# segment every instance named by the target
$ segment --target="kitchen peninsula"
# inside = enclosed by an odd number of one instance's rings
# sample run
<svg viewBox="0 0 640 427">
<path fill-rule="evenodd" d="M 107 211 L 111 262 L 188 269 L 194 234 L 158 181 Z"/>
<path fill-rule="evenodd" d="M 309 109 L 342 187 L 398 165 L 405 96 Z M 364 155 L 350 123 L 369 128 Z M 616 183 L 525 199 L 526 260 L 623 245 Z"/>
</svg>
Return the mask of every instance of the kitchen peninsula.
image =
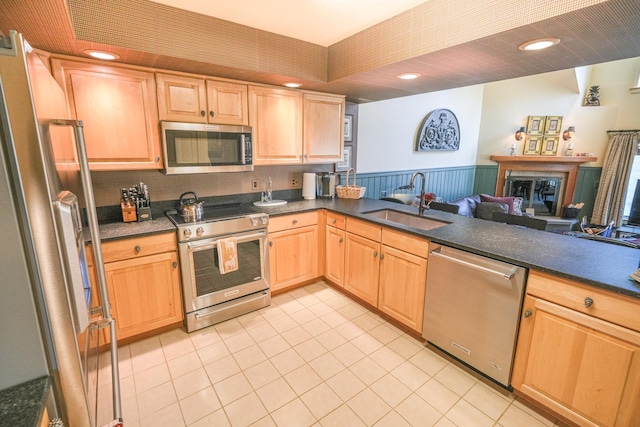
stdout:
<svg viewBox="0 0 640 427">
<path fill-rule="evenodd" d="M 578 425 L 635 425 L 639 413 L 619 410 L 640 392 L 640 322 L 637 317 L 640 300 L 640 288 L 628 275 L 637 269 L 640 252 L 636 249 L 542 231 L 534 230 L 432 210 L 426 212 L 424 217 L 447 224 L 427 231 L 372 217 L 368 212 L 387 209 L 416 214 L 417 208 L 378 200 L 317 199 L 301 201 L 289 201 L 286 205 L 268 208 L 249 207 L 257 212 L 267 212 L 271 217 L 294 218 L 303 214 L 317 214 L 318 244 L 318 277 L 323 277 L 337 288 L 341 287 L 327 273 L 329 266 L 323 267 L 325 250 L 329 252 L 329 239 L 323 237 L 325 229 L 341 227 L 331 221 L 339 217 L 348 223 L 366 224 L 423 242 L 431 241 L 530 269 L 520 320 L 520 329 L 511 383 L 516 392 Z M 374 311 L 382 313 L 416 337 L 420 334 L 422 323 L 410 325 L 405 317 L 387 313 L 379 300 L 371 302 L 352 292 L 345 286 L 341 291 L 364 303 Z M 115 239 L 135 236 L 137 224 L 113 224 L 102 225 L 101 232 L 106 239 Z M 140 226 L 140 234 L 152 234 L 157 220 L 157 233 L 169 232 L 166 220 L 162 218 Z M 548 365 L 550 359 L 566 367 L 568 373 L 552 370 Z M 603 399 L 601 390 L 609 390 L 615 398 Z M 607 400 L 600 408 L 589 403 L 600 399 Z M 307 284 L 308 279 L 289 286 L 285 289 Z M 552 377 L 567 377 L 566 381 L 555 382 Z M 549 344 L 543 337 L 550 337 L 555 344 Z M 595 377 L 588 373 L 599 372 Z"/>
</svg>

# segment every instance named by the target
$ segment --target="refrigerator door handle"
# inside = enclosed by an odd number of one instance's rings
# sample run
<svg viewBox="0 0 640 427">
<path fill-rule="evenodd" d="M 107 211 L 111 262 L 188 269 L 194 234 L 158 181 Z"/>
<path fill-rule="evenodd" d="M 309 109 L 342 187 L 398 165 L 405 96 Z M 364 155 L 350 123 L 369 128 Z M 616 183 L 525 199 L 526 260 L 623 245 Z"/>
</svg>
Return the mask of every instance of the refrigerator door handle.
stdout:
<svg viewBox="0 0 640 427">
<path fill-rule="evenodd" d="M 115 421 L 122 420 L 122 413 L 120 393 L 119 371 L 117 355 L 118 350 L 115 326 L 115 320 L 111 316 L 107 284 L 102 253 L 98 222 L 92 183 L 88 162 L 82 120 L 57 119 L 49 121 L 51 125 L 73 127 L 77 150 L 77 155 L 86 207 L 87 216 L 90 232 L 98 284 L 98 289 L 101 301 L 102 317 L 110 322 L 110 329 L 111 341 L 110 346 L 112 366 L 111 366 L 113 394 L 113 412 Z"/>
</svg>

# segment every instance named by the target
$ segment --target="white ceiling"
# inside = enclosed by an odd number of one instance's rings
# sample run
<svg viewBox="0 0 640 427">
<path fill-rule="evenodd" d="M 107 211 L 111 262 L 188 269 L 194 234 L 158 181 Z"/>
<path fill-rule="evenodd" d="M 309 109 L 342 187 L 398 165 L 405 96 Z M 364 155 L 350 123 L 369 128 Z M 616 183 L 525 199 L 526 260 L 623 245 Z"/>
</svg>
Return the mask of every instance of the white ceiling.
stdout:
<svg viewBox="0 0 640 427">
<path fill-rule="evenodd" d="M 151 0 L 157 3 L 221 19 L 327 47 L 356 33 L 425 2 L 425 0 L 236 0 Z"/>
</svg>

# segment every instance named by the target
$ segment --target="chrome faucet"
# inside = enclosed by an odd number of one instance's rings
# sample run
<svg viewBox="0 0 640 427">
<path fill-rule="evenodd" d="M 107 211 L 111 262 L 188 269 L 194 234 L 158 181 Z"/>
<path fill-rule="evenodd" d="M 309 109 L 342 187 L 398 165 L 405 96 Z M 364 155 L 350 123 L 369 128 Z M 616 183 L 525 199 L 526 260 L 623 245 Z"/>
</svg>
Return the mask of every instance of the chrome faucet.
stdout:
<svg viewBox="0 0 640 427">
<path fill-rule="evenodd" d="M 265 201 L 271 201 L 272 199 L 272 180 L 270 176 L 268 177 L 268 181 L 267 198 L 266 196 L 267 200 Z"/>
<path fill-rule="evenodd" d="M 421 216 L 425 209 L 429 209 L 429 204 L 426 203 L 425 198 L 425 183 L 426 179 L 424 173 L 417 171 L 411 177 L 409 185 L 407 186 L 409 190 L 413 189 L 415 179 L 418 175 L 422 177 L 422 183 L 420 192 L 419 205 L 419 215 Z"/>
</svg>

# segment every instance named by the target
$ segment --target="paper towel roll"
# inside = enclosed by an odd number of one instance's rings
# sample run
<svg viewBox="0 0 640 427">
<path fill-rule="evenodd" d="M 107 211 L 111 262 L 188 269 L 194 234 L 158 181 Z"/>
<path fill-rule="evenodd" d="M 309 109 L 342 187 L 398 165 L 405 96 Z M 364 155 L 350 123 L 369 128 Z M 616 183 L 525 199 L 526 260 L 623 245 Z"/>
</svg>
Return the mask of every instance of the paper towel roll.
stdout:
<svg viewBox="0 0 640 427">
<path fill-rule="evenodd" d="M 316 199 L 316 173 L 304 173 L 303 178 L 302 195 L 304 199 Z"/>
</svg>

